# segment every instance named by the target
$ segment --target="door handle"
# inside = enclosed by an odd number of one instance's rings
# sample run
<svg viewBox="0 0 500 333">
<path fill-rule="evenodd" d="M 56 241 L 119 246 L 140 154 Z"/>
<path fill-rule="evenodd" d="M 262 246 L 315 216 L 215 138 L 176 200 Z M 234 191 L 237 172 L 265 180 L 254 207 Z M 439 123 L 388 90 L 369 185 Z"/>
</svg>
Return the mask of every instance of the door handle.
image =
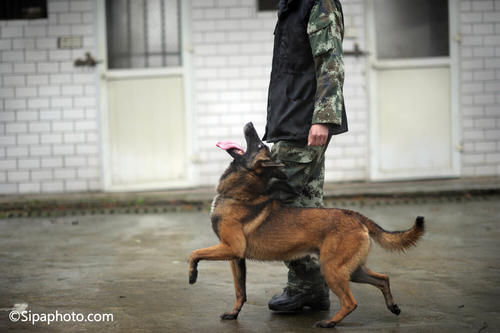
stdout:
<svg viewBox="0 0 500 333">
<path fill-rule="evenodd" d="M 98 64 L 102 62 L 102 60 L 97 60 L 92 56 L 90 52 L 86 52 L 84 58 L 79 58 L 74 61 L 74 66 L 77 67 L 94 67 Z"/>
<path fill-rule="evenodd" d="M 361 50 L 358 43 L 354 43 L 354 49 L 352 50 L 342 52 L 344 53 L 344 56 L 353 56 L 357 58 L 361 56 L 364 56 L 369 54 L 369 52 Z"/>
</svg>

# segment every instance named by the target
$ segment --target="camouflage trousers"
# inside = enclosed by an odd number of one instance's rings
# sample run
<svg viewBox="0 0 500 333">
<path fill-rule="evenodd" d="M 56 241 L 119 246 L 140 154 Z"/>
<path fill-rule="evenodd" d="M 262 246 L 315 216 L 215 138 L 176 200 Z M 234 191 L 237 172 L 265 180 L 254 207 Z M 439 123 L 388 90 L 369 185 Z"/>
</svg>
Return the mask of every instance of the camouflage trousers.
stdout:
<svg viewBox="0 0 500 333">
<path fill-rule="evenodd" d="M 325 153 L 328 145 L 310 147 L 306 145 L 302 145 L 287 141 L 279 141 L 273 145 L 271 152 L 274 158 L 285 164 L 283 171 L 288 175 L 288 184 L 293 191 L 288 191 L 282 190 L 276 196 L 287 205 L 299 207 L 323 207 L 323 192 L 325 161 Z M 321 273 L 318 258 L 314 258 L 309 255 L 304 258 L 284 263 L 289 267 L 287 289 L 292 292 L 322 294 L 328 294 L 328 288 Z"/>
</svg>

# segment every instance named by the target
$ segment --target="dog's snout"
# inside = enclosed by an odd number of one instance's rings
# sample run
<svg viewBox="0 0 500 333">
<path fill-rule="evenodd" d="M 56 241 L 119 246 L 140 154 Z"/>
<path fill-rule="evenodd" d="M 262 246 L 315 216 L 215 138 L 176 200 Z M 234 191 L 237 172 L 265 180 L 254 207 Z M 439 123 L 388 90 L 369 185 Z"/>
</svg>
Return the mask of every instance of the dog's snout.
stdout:
<svg viewBox="0 0 500 333">
<path fill-rule="evenodd" d="M 255 132 L 255 130 L 254 126 L 252 122 L 247 123 L 244 127 L 244 132 L 245 136 L 246 136 L 252 133 L 253 132 Z"/>
<path fill-rule="evenodd" d="M 244 127 L 244 133 L 247 144 L 247 148 L 250 149 L 251 147 L 256 148 L 260 145 L 264 146 L 264 145 L 260 139 L 253 125 L 253 123 L 249 122 Z"/>
</svg>

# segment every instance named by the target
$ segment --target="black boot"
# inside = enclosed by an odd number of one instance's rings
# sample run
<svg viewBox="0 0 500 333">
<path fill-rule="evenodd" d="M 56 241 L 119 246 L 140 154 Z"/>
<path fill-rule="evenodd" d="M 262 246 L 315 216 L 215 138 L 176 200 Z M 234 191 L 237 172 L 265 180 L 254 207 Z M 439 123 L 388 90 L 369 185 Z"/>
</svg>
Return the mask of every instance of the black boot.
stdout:
<svg viewBox="0 0 500 333">
<path fill-rule="evenodd" d="M 276 311 L 293 312 L 302 311 L 304 307 L 309 307 L 314 310 L 328 310 L 330 306 L 329 295 L 329 289 L 326 284 L 320 270 L 317 260 L 307 257 L 294 261 L 285 263 L 289 269 L 287 286 L 281 295 L 276 295 L 272 297 L 268 304 L 269 309 Z"/>
<path fill-rule="evenodd" d="M 285 288 L 281 295 L 276 295 L 272 297 L 268 304 L 269 309 L 274 311 L 293 312 L 297 312 L 302 311 L 304 307 L 308 307 L 313 310 L 324 311 L 329 310 L 330 306 L 329 296 L 328 293 L 314 294 L 316 293 L 305 293 L 300 291 L 296 291 Z"/>
</svg>

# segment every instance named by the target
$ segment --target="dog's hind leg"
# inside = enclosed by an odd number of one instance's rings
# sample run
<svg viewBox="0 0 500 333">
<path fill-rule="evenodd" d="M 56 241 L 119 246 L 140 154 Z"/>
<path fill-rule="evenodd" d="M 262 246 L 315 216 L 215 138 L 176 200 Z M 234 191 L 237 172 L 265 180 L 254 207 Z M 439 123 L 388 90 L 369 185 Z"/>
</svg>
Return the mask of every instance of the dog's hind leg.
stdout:
<svg viewBox="0 0 500 333">
<path fill-rule="evenodd" d="M 356 309 L 357 305 L 349 287 L 349 277 L 342 273 L 342 268 L 337 265 L 328 262 L 322 267 L 325 279 L 328 285 L 334 294 L 336 294 L 340 302 L 340 309 L 331 319 L 322 321 L 316 323 L 316 327 L 329 328 L 333 327 L 349 314 Z"/>
<path fill-rule="evenodd" d="M 231 312 L 227 312 L 221 315 L 221 319 L 226 320 L 232 320 L 237 319 L 238 315 L 246 301 L 246 266 L 245 259 L 233 259 L 230 263 L 233 275 L 236 298 L 234 306 Z"/>
<path fill-rule="evenodd" d="M 206 248 L 196 250 L 191 253 L 189 261 L 189 283 L 193 285 L 196 281 L 198 273 L 197 268 L 198 262 L 201 260 L 228 260 L 237 259 L 238 257 L 234 252 L 232 248 L 224 243 L 221 243 L 214 246 Z"/>
<path fill-rule="evenodd" d="M 370 284 L 380 289 L 384 296 L 387 308 L 394 314 L 399 315 L 401 311 L 397 305 L 394 301 L 393 297 L 390 290 L 389 278 L 387 275 L 378 273 L 370 270 L 370 269 L 363 265 L 361 265 L 355 270 L 351 276 L 351 281 L 359 283 L 365 283 Z"/>
<path fill-rule="evenodd" d="M 324 320 L 316 323 L 316 327 L 329 328 L 333 327 L 349 314 L 356 309 L 357 305 L 349 287 L 349 273 L 344 265 L 341 265 L 342 258 L 338 257 L 323 261 L 320 254 L 322 270 L 326 282 L 331 290 L 339 299 L 340 305 L 340 309 L 333 317 L 328 320 Z"/>
<path fill-rule="evenodd" d="M 364 232 L 354 232 L 346 234 L 340 239 L 335 236 L 325 239 L 320 249 L 320 257 L 322 272 L 329 287 L 332 291 L 339 298 L 340 304 L 340 309 L 332 318 L 316 323 L 316 327 L 328 328 L 333 327 L 358 307 L 350 289 L 349 285 L 351 274 L 365 259 L 370 247 L 370 243 L 368 234 Z"/>
</svg>

